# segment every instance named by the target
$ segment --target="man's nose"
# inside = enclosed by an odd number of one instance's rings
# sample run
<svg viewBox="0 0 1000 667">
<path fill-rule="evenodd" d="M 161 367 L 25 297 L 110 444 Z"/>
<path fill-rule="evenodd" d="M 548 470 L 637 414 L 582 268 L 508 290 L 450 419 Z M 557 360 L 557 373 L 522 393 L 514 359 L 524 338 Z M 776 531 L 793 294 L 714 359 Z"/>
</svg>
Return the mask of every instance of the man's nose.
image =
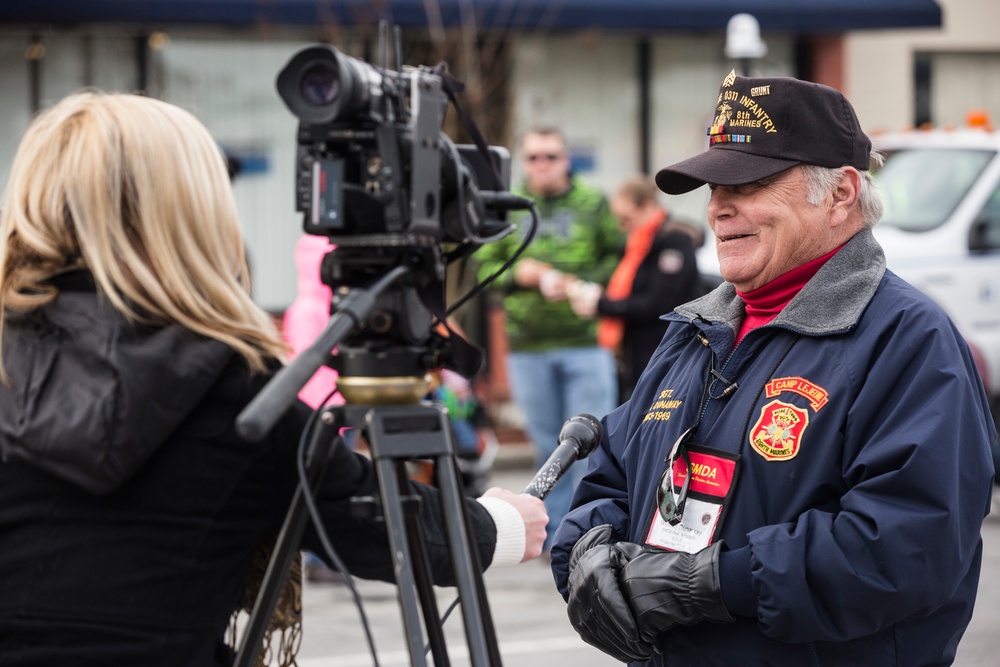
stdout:
<svg viewBox="0 0 1000 667">
<path fill-rule="evenodd" d="M 712 221 L 731 216 L 734 212 L 734 199 L 730 190 L 724 186 L 716 186 L 712 191 L 707 207 L 707 211 L 710 221 Z"/>
</svg>

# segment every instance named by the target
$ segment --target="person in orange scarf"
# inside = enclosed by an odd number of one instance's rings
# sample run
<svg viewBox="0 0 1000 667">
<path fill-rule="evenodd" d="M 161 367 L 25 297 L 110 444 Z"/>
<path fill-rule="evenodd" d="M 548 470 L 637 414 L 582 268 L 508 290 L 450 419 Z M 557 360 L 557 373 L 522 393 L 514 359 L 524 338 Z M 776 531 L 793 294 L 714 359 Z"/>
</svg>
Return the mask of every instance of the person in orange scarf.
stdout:
<svg viewBox="0 0 1000 667">
<path fill-rule="evenodd" d="M 659 203 L 659 191 L 649 177 L 641 176 L 627 180 L 620 185 L 611 201 L 611 209 L 628 238 L 624 254 L 605 290 L 595 283 L 577 282 L 567 291 L 574 311 L 580 317 L 600 317 L 597 334 L 599 344 L 614 351 L 618 360 L 621 400 L 628 398 L 638 378 L 661 339 L 666 326 L 659 318 L 677 306 L 704 294 L 700 286 L 695 251 L 703 242 L 703 234 L 695 224 L 673 218 Z"/>
</svg>

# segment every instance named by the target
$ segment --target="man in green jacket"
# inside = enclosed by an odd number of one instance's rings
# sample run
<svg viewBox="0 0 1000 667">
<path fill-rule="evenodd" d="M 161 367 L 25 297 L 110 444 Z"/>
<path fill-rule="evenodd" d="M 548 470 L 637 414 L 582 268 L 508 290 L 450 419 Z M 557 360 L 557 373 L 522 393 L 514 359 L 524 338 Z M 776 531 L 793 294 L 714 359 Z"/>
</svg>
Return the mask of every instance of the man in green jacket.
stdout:
<svg viewBox="0 0 1000 667">
<path fill-rule="evenodd" d="M 617 380 L 612 352 L 596 345 L 596 322 L 576 317 L 567 299 L 566 289 L 582 280 L 605 285 L 616 265 L 625 242 L 603 194 L 572 173 L 565 138 L 556 128 L 535 128 L 524 134 L 520 149 L 525 180 L 514 192 L 533 199 L 539 214 L 539 228 L 530 246 L 511 270 L 499 277 L 493 287 L 502 292 L 510 350 L 506 365 L 513 397 L 525 417 L 526 429 L 535 446 L 539 466 L 557 447 L 558 433 L 566 419 L 581 412 L 602 416 L 617 406 Z M 530 224 L 527 212 L 514 219 L 521 233 L 483 247 L 478 254 L 480 280 L 492 274 L 514 254 Z M 585 470 L 584 461 L 572 468 L 546 499 L 550 537 L 569 505 L 574 488 Z"/>
</svg>

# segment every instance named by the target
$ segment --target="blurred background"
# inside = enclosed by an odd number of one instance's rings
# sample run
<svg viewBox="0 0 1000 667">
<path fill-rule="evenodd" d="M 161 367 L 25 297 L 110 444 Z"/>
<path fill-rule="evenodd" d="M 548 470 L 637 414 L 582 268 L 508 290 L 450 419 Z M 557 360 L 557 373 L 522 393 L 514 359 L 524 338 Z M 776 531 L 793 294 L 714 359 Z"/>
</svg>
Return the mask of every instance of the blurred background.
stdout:
<svg viewBox="0 0 1000 667">
<path fill-rule="evenodd" d="M 296 295 L 293 249 L 303 230 L 293 200 L 296 120 L 274 92 L 277 73 L 297 50 L 312 42 L 328 42 L 347 55 L 378 63 L 378 25 L 383 19 L 402 30 L 402 62 L 408 65 L 447 63 L 452 73 L 467 84 L 463 103 L 489 143 L 511 148 L 514 181 L 519 180 L 518 137 L 532 125 L 553 125 L 566 133 L 574 171 L 609 194 L 633 173 L 647 173 L 703 150 L 719 83 L 731 71 L 768 76 L 789 75 L 829 85 L 846 93 L 870 136 L 919 126 L 956 127 L 973 109 L 988 127 L 1000 114 L 1000 3 L 971 0 L 535 0 L 39 0 L 5 0 L 0 3 L 0 184 L 4 184 L 16 143 L 35 111 L 82 87 L 142 92 L 192 110 L 207 126 L 240 169 L 233 186 L 245 229 L 256 300 L 279 319 Z M 484 297 L 457 312 L 457 320 L 471 339 L 488 350 L 488 369 L 476 381 L 503 443 L 522 439 L 504 371 L 503 313 Z M 1000 282 L 986 282 L 981 270 L 972 281 L 935 297 L 959 324 L 976 349 L 996 402 L 1000 397 Z M 667 202 L 672 214 L 704 224 L 706 187 Z M 471 266 L 463 261 L 450 268 L 450 286 L 463 294 L 471 279 Z M 990 268 L 999 274 L 1000 199 L 997 195 Z M 456 141 L 465 141 L 454 112 L 447 113 L 444 127 Z M 926 277 L 925 285 L 930 291 L 957 280 L 950 274 Z M 714 253 L 709 242 L 698 260 L 710 272 Z M 939 247 L 949 239 L 922 235 L 924 247 Z M 942 198 L 912 181 L 910 188 L 939 203 Z M 974 297 L 972 318 L 965 300 L 955 301 L 955 290 Z M 930 262 L 922 256 L 909 259 L 921 268 Z"/>
<path fill-rule="evenodd" d="M 33 112 L 84 87 L 143 92 L 193 111 L 241 167 L 233 185 L 246 233 L 256 299 L 278 317 L 295 297 L 294 245 L 302 230 L 293 205 L 295 119 L 275 94 L 274 78 L 293 53 L 310 42 L 329 42 L 345 54 L 376 62 L 379 20 L 401 27 L 405 65 L 448 63 L 452 73 L 467 84 L 464 103 L 489 143 L 514 148 L 522 131 L 535 124 L 555 125 L 566 132 L 574 170 L 609 193 L 628 175 L 649 172 L 702 150 L 720 80 L 731 70 L 769 76 L 790 75 L 840 88 L 854 103 L 866 131 L 873 133 L 925 124 L 960 125 L 971 107 L 1000 117 L 1000 43 L 994 29 L 1000 21 L 1000 3 L 965 0 L 627 0 L 4 0 L 0 5 L 0 182 L 5 183 L 13 151 Z M 506 414 L 506 382 L 501 363 L 504 347 L 500 318 L 482 299 L 458 315 L 468 335 L 490 350 L 490 372 L 480 380 L 498 415 Z M 669 201 L 670 210 L 682 217 L 703 221 L 706 188 Z M 727 34 L 733 15 L 748 12 L 756 21 Z M 446 129 L 460 142 L 455 113 L 447 114 Z M 513 178 L 518 179 L 519 161 L 514 157 Z"/>
<path fill-rule="evenodd" d="M 15 144 L 35 111 L 82 87 L 143 92 L 194 111 L 242 167 L 234 186 L 246 230 L 258 301 L 279 314 L 295 297 L 292 249 L 302 229 L 292 204 L 295 120 L 275 94 L 274 77 L 295 51 L 310 42 L 327 41 L 346 54 L 375 62 L 379 19 L 402 27 L 404 64 L 448 63 L 453 74 L 466 83 L 465 105 L 490 143 L 515 148 L 520 133 L 533 124 L 554 124 L 568 135 L 574 168 L 608 193 L 633 172 L 648 172 L 702 150 L 718 84 L 731 69 L 769 76 L 791 75 L 837 87 L 852 100 L 867 131 L 931 123 L 961 124 L 969 107 L 978 107 L 1000 115 L 1000 43 L 994 29 L 1000 21 L 1000 4 L 973 0 L 716 0 L 297 0 L 4 0 L 0 5 L 0 179 L 4 184 Z M 755 16 L 765 52 L 751 60 L 727 56 L 727 24 L 740 11 Z M 671 209 L 700 221 L 706 192 L 698 192 L 688 201 L 671 197 Z"/>
</svg>

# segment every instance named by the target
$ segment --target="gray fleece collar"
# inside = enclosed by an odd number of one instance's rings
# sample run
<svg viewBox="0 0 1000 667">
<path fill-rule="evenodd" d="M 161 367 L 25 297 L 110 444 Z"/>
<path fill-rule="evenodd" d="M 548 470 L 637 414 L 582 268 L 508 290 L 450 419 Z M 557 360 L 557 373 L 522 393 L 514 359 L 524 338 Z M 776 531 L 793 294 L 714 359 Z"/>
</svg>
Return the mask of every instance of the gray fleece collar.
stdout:
<svg viewBox="0 0 1000 667">
<path fill-rule="evenodd" d="M 886 270 L 885 254 L 870 230 L 866 227 L 849 240 L 843 249 L 828 261 L 772 322 L 808 334 L 817 335 L 843 332 L 854 326 L 872 298 Z M 745 314 L 745 303 L 736 293 L 734 285 L 726 282 L 705 296 L 677 307 L 674 311 L 686 319 L 703 318 L 713 322 L 722 322 L 737 332 Z"/>
</svg>

